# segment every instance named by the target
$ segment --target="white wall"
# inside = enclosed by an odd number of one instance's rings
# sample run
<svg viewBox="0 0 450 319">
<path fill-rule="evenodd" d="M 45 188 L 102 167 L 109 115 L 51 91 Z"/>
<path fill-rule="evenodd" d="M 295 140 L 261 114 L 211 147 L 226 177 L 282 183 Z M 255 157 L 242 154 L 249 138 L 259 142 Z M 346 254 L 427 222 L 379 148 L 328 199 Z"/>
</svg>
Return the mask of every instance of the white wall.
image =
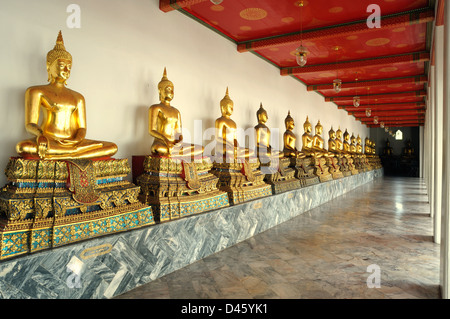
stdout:
<svg viewBox="0 0 450 319">
<path fill-rule="evenodd" d="M 325 103 L 323 97 L 313 92 L 307 92 L 305 86 L 292 78 L 280 76 L 278 69 L 250 53 L 237 53 L 236 45 L 179 12 L 164 13 L 158 9 L 159 0 L 95 0 L 60 1 L 48 0 L 0 0 L 0 36 L 2 43 L 0 54 L 0 131 L 0 170 L 5 168 L 9 157 L 16 155 L 15 144 L 21 140 L 30 138 L 24 127 L 24 93 L 27 87 L 47 83 L 45 60 L 47 52 L 53 48 L 58 31 L 62 30 L 66 48 L 73 55 L 73 69 L 67 86 L 83 94 L 86 100 L 88 125 L 87 138 L 115 142 L 119 148 L 116 158 L 122 158 L 149 153 L 152 140 L 147 131 L 147 110 L 150 105 L 158 102 L 157 86 L 165 66 L 175 86 L 173 105 L 181 111 L 184 128 L 193 134 L 195 120 L 201 120 L 205 129 L 213 126 L 216 118 L 220 116 L 219 102 L 223 98 L 227 85 L 235 105 L 233 118 L 239 127 L 246 129 L 256 125 L 256 112 L 261 101 L 269 115 L 268 125 L 276 132 L 275 128 L 279 128 L 279 146 L 284 130 L 284 120 L 289 109 L 295 121 L 299 145 L 303 131 L 302 125 L 307 115 L 314 126 L 320 120 L 324 128 L 324 139 L 328 140 L 328 132 L 331 126 L 337 131 L 338 126 L 364 138 L 370 133 L 368 129 L 331 103 Z M 65 23 L 70 14 L 65 11 L 70 3 L 77 3 L 81 8 L 81 29 L 69 29 Z M 0 187 L 6 183 L 6 178 L 1 174 Z M 203 140 L 202 144 L 206 144 L 210 140 Z"/>
</svg>

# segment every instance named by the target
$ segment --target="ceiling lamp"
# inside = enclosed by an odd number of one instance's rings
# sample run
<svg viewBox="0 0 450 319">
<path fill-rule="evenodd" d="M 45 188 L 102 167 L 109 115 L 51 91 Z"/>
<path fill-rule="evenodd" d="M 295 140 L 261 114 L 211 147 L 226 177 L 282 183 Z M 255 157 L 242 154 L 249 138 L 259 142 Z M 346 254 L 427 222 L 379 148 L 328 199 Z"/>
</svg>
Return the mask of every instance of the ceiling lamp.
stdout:
<svg viewBox="0 0 450 319">
<path fill-rule="evenodd" d="M 370 108 L 366 108 L 366 116 L 369 117 L 371 116 L 371 109 Z"/>
<path fill-rule="evenodd" d="M 359 107 L 360 105 L 360 97 L 358 96 L 358 92 L 356 87 L 356 96 L 353 97 L 353 106 L 355 107 Z M 357 77 L 356 78 L 355 80 L 357 84 L 358 79 Z M 356 71 L 356 75 L 357 76 L 357 73 Z"/>
<path fill-rule="evenodd" d="M 339 47 L 337 45 L 334 49 L 336 52 L 336 78 L 337 79 L 333 80 L 333 87 L 336 93 L 337 93 L 341 92 L 342 86 L 342 81 L 338 76 L 337 58 L 337 52 L 339 49 Z"/>
<path fill-rule="evenodd" d="M 373 120 L 374 124 L 378 124 L 379 123 L 378 120 L 378 116 L 374 116 Z"/>
<path fill-rule="evenodd" d="M 307 52 L 306 48 L 302 45 L 302 14 L 302 10 L 300 10 L 300 46 L 297 48 L 295 53 L 296 59 L 297 64 L 302 67 L 307 64 Z M 300 0 L 300 1 L 296 3 L 299 7 L 303 7 L 304 5 L 303 0 Z"/>
<path fill-rule="evenodd" d="M 218 5 L 224 1 L 222 0 L 210 0 L 214 5 Z"/>
<path fill-rule="evenodd" d="M 381 122 L 380 125 L 381 128 L 384 128 L 384 122 Z"/>
</svg>

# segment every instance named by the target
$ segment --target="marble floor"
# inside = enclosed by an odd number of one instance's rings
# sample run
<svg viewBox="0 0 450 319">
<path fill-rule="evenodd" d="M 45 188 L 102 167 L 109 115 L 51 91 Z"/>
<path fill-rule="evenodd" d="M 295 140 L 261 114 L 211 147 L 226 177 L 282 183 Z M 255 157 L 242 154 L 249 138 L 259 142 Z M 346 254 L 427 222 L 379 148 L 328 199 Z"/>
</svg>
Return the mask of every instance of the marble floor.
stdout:
<svg viewBox="0 0 450 319">
<path fill-rule="evenodd" d="M 424 182 L 417 178 L 395 178 L 383 177 L 368 183 L 346 194 L 240 243 L 135 289 L 116 297 L 120 299 L 290 299 L 439 299 L 439 245 L 432 242 L 432 222 Z"/>
</svg>

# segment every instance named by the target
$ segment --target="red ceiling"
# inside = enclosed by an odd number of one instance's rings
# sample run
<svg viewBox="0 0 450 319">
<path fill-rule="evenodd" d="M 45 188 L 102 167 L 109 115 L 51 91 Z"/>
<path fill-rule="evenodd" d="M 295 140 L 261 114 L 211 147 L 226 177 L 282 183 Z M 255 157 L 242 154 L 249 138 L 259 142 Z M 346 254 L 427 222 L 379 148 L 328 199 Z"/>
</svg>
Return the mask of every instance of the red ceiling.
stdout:
<svg viewBox="0 0 450 319">
<path fill-rule="evenodd" d="M 210 0 L 160 0 L 160 9 L 165 12 L 177 10 L 191 17 L 236 43 L 238 52 L 252 52 L 280 69 L 280 76 L 291 76 L 307 85 L 308 91 L 315 91 L 324 96 L 324 100 L 346 109 L 352 106 L 352 99 L 355 94 L 361 97 L 360 112 L 365 112 L 365 108 L 370 106 L 374 110 L 381 103 L 387 116 L 402 104 L 399 110 L 424 110 L 430 57 L 431 32 L 434 15 L 435 0 L 303 0 L 303 7 L 298 6 L 299 0 L 225 0 L 219 5 L 212 4 Z M 368 5 L 377 4 L 381 11 L 381 28 L 368 28 L 367 20 L 372 11 L 368 11 Z M 308 63 L 303 67 L 297 66 L 294 53 L 300 42 L 308 49 Z M 391 113 L 400 127 L 404 118 L 404 125 L 423 125 L 423 119 L 413 119 Z M 337 93 L 332 89 L 332 81 L 338 77 L 343 82 L 341 92 Z M 367 122 L 368 126 L 373 126 L 373 122 Z"/>
</svg>

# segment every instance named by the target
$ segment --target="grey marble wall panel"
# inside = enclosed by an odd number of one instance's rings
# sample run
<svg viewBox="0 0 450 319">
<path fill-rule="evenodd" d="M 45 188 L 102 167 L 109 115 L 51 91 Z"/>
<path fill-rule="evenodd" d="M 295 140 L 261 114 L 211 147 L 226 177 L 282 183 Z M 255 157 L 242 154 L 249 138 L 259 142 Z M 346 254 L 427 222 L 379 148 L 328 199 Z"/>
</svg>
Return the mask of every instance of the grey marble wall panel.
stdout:
<svg viewBox="0 0 450 319">
<path fill-rule="evenodd" d="M 144 228 L 94 239 L 0 262 L 0 297 L 17 299 L 26 298 L 52 299 L 65 298 L 87 298 L 91 299 L 110 298 L 172 272 L 286 221 L 372 180 L 383 175 L 382 169 L 343 178 L 279 194 L 230 207 Z M 100 247 L 99 253 L 89 253 Z"/>
</svg>

